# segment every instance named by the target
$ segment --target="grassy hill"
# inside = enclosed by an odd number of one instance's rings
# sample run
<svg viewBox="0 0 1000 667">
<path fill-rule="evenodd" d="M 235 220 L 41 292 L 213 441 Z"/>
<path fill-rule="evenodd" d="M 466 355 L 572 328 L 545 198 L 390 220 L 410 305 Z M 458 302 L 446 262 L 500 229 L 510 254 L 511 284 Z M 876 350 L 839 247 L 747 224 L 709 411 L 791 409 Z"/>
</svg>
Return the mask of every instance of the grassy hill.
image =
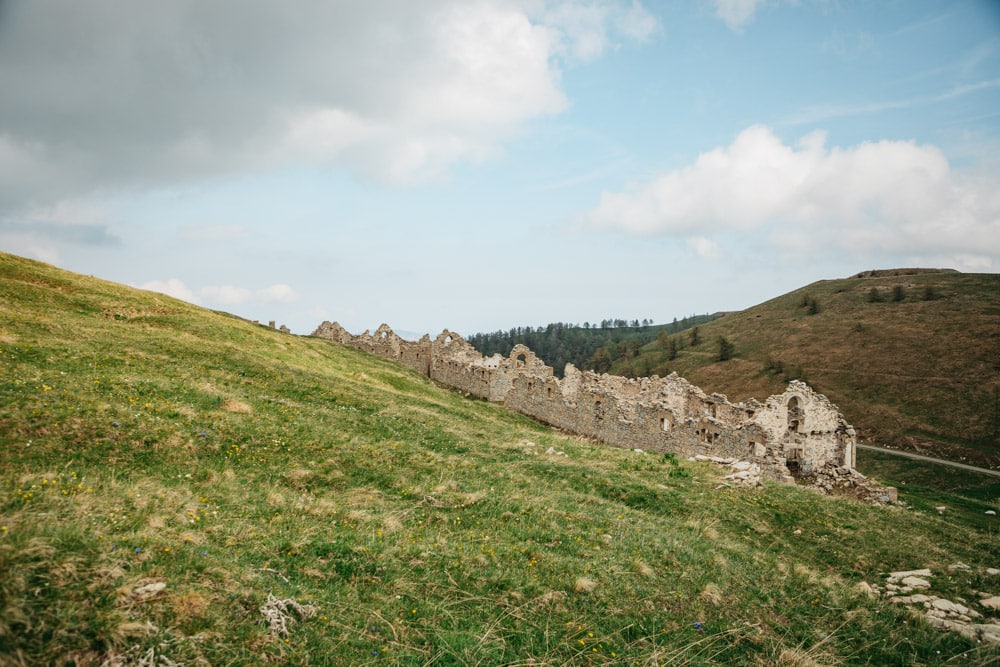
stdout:
<svg viewBox="0 0 1000 667">
<path fill-rule="evenodd" d="M 698 327 L 702 342 L 694 347 L 685 335 L 677 358 L 666 363 L 666 350 L 656 342 L 645 346 L 629 364 L 634 368 L 655 368 L 664 364 L 709 392 L 718 391 L 737 401 L 750 396 L 761 398 L 780 391 L 789 378 L 801 377 L 837 404 L 866 441 L 1000 468 L 1000 275 L 898 270 L 873 272 L 847 279 L 821 281 L 740 312 L 730 314 Z M 718 338 L 722 335 L 735 346 L 734 358 L 718 362 Z M 626 360 L 620 358 L 611 372 L 619 371 Z"/>
<path fill-rule="evenodd" d="M 976 483 L 959 494 L 922 495 L 915 485 L 902 489 L 907 508 L 871 507 L 793 487 L 720 488 L 719 470 L 702 464 L 604 447 L 566 436 L 489 403 L 465 399 L 398 365 L 317 339 L 292 336 L 170 299 L 0 253 L 0 665 L 519 664 L 717 664 L 776 665 L 859 664 L 978 664 L 1000 659 L 998 649 L 930 628 L 922 618 L 857 591 L 859 581 L 881 582 L 887 571 L 930 566 L 936 595 L 974 599 L 973 591 L 999 591 L 1000 543 L 995 516 L 1000 485 Z M 941 515 L 930 507 L 943 499 L 950 509 Z M 971 569 L 948 571 L 959 560 Z"/>
</svg>

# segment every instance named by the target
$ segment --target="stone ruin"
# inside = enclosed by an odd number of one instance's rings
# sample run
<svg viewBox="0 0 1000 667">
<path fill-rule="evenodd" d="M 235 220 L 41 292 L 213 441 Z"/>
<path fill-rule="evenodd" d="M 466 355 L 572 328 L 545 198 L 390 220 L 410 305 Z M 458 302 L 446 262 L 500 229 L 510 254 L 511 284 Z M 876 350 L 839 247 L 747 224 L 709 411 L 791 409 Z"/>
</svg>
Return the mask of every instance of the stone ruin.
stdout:
<svg viewBox="0 0 1000 667">
<path fill-rule="evenodd" d="M 801 381 L 791 381 L 784 392 L 760 402 L 754 399 L 734 404 L 723 394 L 707 394 L 678 375 L 633 379 L 579 370 L 568 363 L 562 380 L 526 346 L 516 345 L 508 358 L 498 354 L 486 358 L 460 336 L 446 330 L 433 339 L 426 335 L 416 342 L 404 340 L 383 323 L 374 333 L 352 334 L 336 323 L 323 322 L 312 335 L 399 362 L 442 384 L 494 402 L 558 428 L 617 447 L 689 456 L 708 456 L 744 460 L 759 466 L 763 477 L 787 483 L 837 468 L 858 481 L 865 479 L 855 471 L 856 434 L 833 403 Z"/>
</svg>

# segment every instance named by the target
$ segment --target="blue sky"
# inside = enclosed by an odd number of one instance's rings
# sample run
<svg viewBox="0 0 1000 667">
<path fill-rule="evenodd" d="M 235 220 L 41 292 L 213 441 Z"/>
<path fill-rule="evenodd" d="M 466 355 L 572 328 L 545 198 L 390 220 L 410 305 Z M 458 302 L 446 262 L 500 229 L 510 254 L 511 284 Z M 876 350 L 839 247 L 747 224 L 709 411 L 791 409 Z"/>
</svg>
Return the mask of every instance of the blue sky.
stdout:
<svg viewBox="0 0 1000 667">
<path fill-rule="evenodd" d="M 388 0 L 337 2 L 31 2 L 14 0 L 0 5 L 0 226 L 0 248 L 83 273 L 162 292 L 249 318 L 283 323 L 305 334 L 327 318 L 357 332 L 386 322 L 401 332 L 484 331 L 556 321 L 596 322 L 609 317 L 667 322 L 687 314 L 742 309 L 814 281 L 874 268 L 927 265 L 994 273 L 1000 266 L 1000 6 L 992 0 L 871 2 L 722 0 L 679 3 L 630 0 Z"/>
</svg>

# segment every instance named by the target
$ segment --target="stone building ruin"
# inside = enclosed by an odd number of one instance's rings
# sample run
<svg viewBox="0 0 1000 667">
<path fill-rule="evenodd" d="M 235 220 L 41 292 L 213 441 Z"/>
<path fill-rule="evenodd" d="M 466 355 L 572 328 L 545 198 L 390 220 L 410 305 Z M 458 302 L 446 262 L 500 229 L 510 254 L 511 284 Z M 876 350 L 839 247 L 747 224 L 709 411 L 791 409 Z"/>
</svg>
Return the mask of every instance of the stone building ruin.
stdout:
<svg viewBox="0 0 1000 667">
<path fill-rule="evenodd" d="M 809 475 L 834 466 L 845 473 L 854 471 L 856 451 L 856 433 L 830 401 L 801 381 L 791 381 L 783 393 L 771 396 L 763 402 L 751 399 L 744 403 L 731 403 L 724 394 L 707 394 L 673 372 L 670 376 L 632 379 L 580 370 L 568 363 L 562 380 L 526 346 L 516 345 L 508 358 L 498 354 L 486 358 L 457 334 L 445 330 L 433 340 L 426 334 L 416 343 L 402 339 L 383 323 L 374 333 L 352 335 L 337 323 L 323 322 L 312 335 L 396 361 L 440 383 L 504 406 L 563 430 L 618 447 L 693 456 L 701 455 L 745 460 L 759 465 L 765 477 L 790 483 L 796 475 Z"/>
</svg>

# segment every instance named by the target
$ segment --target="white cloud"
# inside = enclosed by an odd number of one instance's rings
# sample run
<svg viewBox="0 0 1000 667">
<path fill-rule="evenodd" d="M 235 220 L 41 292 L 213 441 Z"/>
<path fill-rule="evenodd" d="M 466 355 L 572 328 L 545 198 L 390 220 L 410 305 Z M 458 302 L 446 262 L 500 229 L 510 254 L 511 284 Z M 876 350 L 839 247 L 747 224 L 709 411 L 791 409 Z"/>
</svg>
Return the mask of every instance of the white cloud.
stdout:
<svg viewBox="0 0 1000 667">
<path fill-rule="evenodd" d="M 175 278 L 164 280 L 152 280 L 138 286 L 141 289 L 159 292 L 191 303 L 230 306 L 252 303 L 266 304 L 273 303 L 290 303 L 296 301 L 298 297 L 293 288 L 286 284 L 276 284 L 265 288 L 254 290 L 230 285 L 201 287 L 196 292 L 188 287 L 182 280 Z"/>
<path fill-rule="evenodd" d="M 197 304 L 199 301 L 192 291 L 186 286 L 184 282 L 176 278 L 172 278 L 165 281 L 159 280 L 149 281 L 138 286 L 140 289 L 157 292 L 191 303 Z"/>
<path fill-rule="evenodd" d="M 205 301 L 216 304 L 225 305 L 238 305 L 251 301 L 254 295 L 252 291 L 248 289 L 226 285 L 224 286 L 207 286 L 200 289 L 199 294 Z"/>
<path fill-rule="evenodd" d="M 295 301 L 298 297 L 292 288 L 286 284 L 276 284 L 271 286 L 257 291 L 256 294 L 257 300 L 266 303 L 278 302 L 279 303 L 289 303 Z"/>
<path fill-rule="evenodd" d="M 209 175 L 241 173 L 307 161 L 338 165 L 393 182 L 409 183 L 436 177 L 458 161 L 479 161 L 502 152 L 502 145 L 526 120 L 560 113 L 569 106 L 559 79 L 563 59 L 593 60 L 618 40 L 647 40 L 659 25 L 637 0 L 598 0 L 559 2 L 539 0 L 370 0 L 363 3 L 239 0 L 114 3 L 54 0 L 5 6 L 0 29 L 0 77 L 6 93 L 0 97 L 0 211 L 92 192 L 190 182 Z"/>
<path fill-rule="evenodd" d="M 955 174 L 938 148 L 904 141 L 867 142 L 850 148 L 827 147 L 823 132 L 808 134 L 794 146 L 784 144 L 768 127 L 753 126 L 740 133 L 730 146 L 705 152 L 688 166 L 661 175 L 648 182 L 633 184 L 622 192 L 603 192 L 599 205 L 584 217 L 592 225 L 645 235 L 670 234 L 707 239 L 713 232 L 734 231 L 744 235 L 765 231 L 773 245 L 801 258 L 824 252 L 840 252 L 856 256 L 879 252 L 898 254 L 1000 255 L 1000 192 L 995 188 L 996 175 Z M 705 251 L 704 241 L 691 241 L 696 251 Z"/>
<path fill-rule="evenodd" d="M 697 255 L 706 259 L 715 259 L 719 257 L 721 253 L 718 243 L 711 239 L 701 236 L 689 238 L 688 242 Z"/>
<path fill-rule="evenodd" d="M 723 20 L 732 30 L 737 31 L 741 30 L 744 25 L 752 20 L 757 8 L 761 4 L 761 0 L 711 0 L 715 10 L 716 16 Z"/>
<path fill-rule="evenodd" d="M 550 4 L 541 15 L 541 22 L 555 33 L 555 47 L 558 52 L 569 54 L 572 58 L 582 62 L 592 61 L 600 57 L 608 48 L 616 45 L 618 36 L 644 43 L 661 30 L 660 22 L 637 0 L 633 0 L 629 6 L 606 0 L 593 0 L 589 2 L 569 1 Z"/>
</svg>

